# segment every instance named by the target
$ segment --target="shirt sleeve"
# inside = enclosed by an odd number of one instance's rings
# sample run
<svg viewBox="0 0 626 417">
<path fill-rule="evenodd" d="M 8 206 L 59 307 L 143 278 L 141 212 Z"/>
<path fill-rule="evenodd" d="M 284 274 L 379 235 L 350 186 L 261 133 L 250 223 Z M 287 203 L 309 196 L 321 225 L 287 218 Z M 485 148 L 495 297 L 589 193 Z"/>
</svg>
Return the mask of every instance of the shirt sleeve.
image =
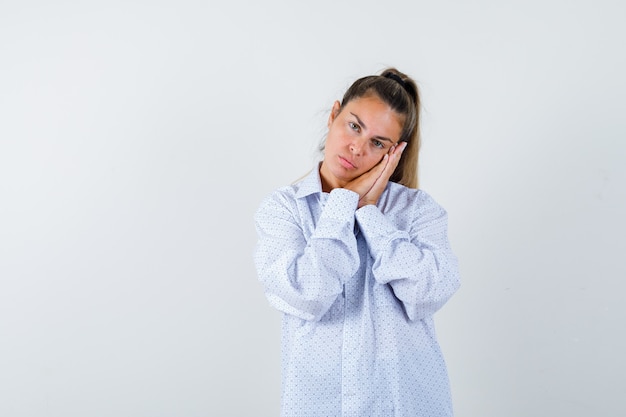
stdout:
<svg viewBox="0 0 626 417">
<path fill-rule="evenodd" d="M 359 265 L 359 259 L 354 232 L 354 215 L 358 202 L 358 194 L 345 189 L 335 189 L 330 194 L 316 223 L 313 233 L 307 238 L 305 234 L 303 220 L 315 223 L 315 219 L 301 219 L 306 215 L 310 217 L 311 213 L 298 213 L 294 199 L 277 192 L 264 201 L 255 215 L 255 221 L 258 237 L 254 258 L 259 279 L 264 286 L 266 295 L 270 304 L 279 310 L 306 320 L 317 321 L 326 313 L 343 289 L 343 283 L 355 274 Z"/>
<path fill-rule="evenodd" d="M 432 315 L 446 303 L 459 287 L 460 283 L 457 257 L 452 252 L 447 236 L 447 213 L 425 193 L 419 192 L 413 207 L 414 212 L 408 230 L 401 230 L 374 205 L 367 205 L 356 211 L 356 219 L 367 242 L 371 255 L 374 260 L 372 272 L 376 281 L 380 284 L 391 286 L 396 297 L 401 301 L 410 320 L 418 320 Z"/>
</svg>

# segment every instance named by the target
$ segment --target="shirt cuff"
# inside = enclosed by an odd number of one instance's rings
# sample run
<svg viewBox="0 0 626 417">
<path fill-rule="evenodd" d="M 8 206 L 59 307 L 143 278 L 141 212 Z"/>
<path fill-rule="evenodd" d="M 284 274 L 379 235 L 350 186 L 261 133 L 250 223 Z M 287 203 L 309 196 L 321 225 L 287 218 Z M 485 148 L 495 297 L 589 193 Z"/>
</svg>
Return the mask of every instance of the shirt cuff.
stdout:
<svg viewBox="0 0 626 417">
<path fill-rule="evenodd" d="M 353 234 L 355 220 L 354 213 L 358 206 L 359 194 L 352 191 L 338 188 L 331 191 L 323 208 L 315 233 L 316 237 L 327 238 L 341 238 L 349 234 Z"/>
<path fill-rule="evenodd" d="M 356 220 L 369 246 L 373 256 L 376 257 L 379 253 L 387 248 L 390 241 L 397 239 L 410 240 L 408 232 L 399 229 L 381 212 L 379 208 L 374 205 L 367 205 L 358 209 L 355 214 Z"/>
</svg>

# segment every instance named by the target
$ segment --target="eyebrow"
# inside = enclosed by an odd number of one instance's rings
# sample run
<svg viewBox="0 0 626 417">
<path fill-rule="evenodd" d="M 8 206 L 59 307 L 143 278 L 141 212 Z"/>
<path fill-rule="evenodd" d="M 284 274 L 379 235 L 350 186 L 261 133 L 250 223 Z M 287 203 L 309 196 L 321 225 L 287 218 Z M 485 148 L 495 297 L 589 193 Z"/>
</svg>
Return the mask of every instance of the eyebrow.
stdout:
<svg viewBox="0 0 626 417">
<path fill-rule="evenodd" d="M 350 114 L 354 116 L 359 124 L 365 129 L 367 129 L 367 127 L 358 116 L 354 113 L 350 112 Z M 375 138 L 381 140 L 390 142 L 393 144 L 395 144 L 395 142 L 390 139 L 386 137 L 380 136 L 376 136 L 372 138 Z"/>
</svg>

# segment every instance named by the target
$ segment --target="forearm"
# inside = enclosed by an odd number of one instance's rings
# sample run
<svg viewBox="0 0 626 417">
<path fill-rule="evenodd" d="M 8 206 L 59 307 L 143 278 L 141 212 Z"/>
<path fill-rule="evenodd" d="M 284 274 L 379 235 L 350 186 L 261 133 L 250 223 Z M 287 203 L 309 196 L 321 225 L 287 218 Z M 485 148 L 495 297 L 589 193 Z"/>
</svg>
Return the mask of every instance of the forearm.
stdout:
<svg viewBox="0 0 626 417">
<path fill-rule="evenodd" d="M 393 223 L 375 206 L 366 206 L 357 211 L 356 218 L 368 244 L 370 253 L 374 260 L 372 271 L 374 277 L 380 285 L 391 285 L 395 295 L 403 304 L 410 319 L 419 319 L 434 314 L 452 296 L 459 286 L 458 262 L 451 250 L 446 236 L 447 220 L 443 211 L 426 219 L 421 218 L 411 225 L 406 226 L 407 230 L 403 230 Z"/>
<path fill-rule="evenodd" d="M 359 260 L 354 233 L 354 212 L 358 198 L 356 194 L 345 191 L 331 194 L 311 234 L 307 237 L 298 221 L 298 217 L 277 199 L 270 200 L 263 205 L 255 217 L 259 238 L 255 253 L 255 262 L 260 280 L 264 286 L 269 301 L 277 309 L 307 320 L 318 320 L 328 309 L 342 290 L 343 282 L 351 277 L 357 269 Z"/>
</svg>

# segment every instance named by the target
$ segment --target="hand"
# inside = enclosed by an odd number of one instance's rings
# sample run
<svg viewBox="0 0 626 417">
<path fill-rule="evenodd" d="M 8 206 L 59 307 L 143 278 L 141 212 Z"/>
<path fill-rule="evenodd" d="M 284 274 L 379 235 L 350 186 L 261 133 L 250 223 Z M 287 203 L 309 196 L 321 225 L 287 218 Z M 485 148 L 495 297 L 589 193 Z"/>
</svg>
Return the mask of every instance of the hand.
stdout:
<svg viewBox="0 0 626 417">
<path fill-rule="evenodd" d="M 386 187 L 389 179 L 395 170 L 400 160 L 402 153 L 407 145 L 406 141 L 394 146 L 390 149 L 389 153 L 384 155 L 383 159 L 375 166 L 367 172 L 356 178 L 350 182 L 344 187 L 358 193 L 360 197 L 359 199 L 358 208 L 362 207 L 369 204 L 376 204 L 380 196 Z"/>
</svg>

